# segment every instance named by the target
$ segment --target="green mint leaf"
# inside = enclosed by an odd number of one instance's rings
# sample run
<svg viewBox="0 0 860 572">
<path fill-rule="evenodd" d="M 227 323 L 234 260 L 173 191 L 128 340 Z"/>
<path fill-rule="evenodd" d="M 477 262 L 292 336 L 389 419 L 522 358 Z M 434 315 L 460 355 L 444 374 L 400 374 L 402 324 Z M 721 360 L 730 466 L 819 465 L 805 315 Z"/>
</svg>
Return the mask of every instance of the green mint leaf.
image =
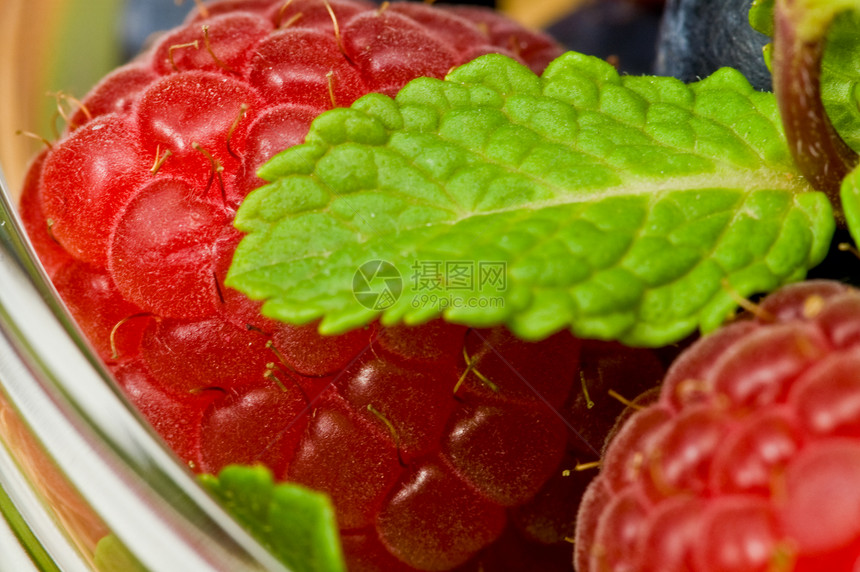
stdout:
<svg viewBox="0 0 860 572">
<path fill-rule="evenodd" d="M 660 345 L 676 341 L 698 328 L 714 329 L 734 311 L 737 299 L 799 279 L 825 256 L 834 227 L 831 206 L 798 175 L 786 146 L 772 94 L 756 92 L 740 74 L 727 68 L 690 87 L 672 78 L 620 76 L 606 61 L 570 52 L 552 63 L 540 78 L 503 55 L 486 55 L 454 71 L 445 81 L 423 78 L 410 83 L 394 100 L 374 93 L 347 108 L 332 110 L 316 119 L 305 143 L 280 153 L 258 172 L 269 183 L 250 194 L 238 211 L 236 226 L 247 234 L 235 254 L 227 284 L 265 302 L 263 313 L 286 322 L 305 323 L 322 318 L 320 331 L 338 333 L 379 318 L 383 324 L 417 324 L 435 317 L 478 327 L 505 324 L 524 339 L 539 339 L 566 327 L 579 336 L 618 340 L 637 345 Z"/>
<path fill-rule="evenodd" d="M 860 151 L 860 75 L 860 12 L 854 11 L 841 13 L 834 20 L 827 37 L 827 42 L 822 65 L 822 98 L 827 113 L 839 133 L 848 145 L 854 149 Z"/>
<path fill-rule="evenodd" d="M 291 570 L 298 572 L 344 572 L 345 568 L 334 510 L 327 496 L 293 483 L 274 483 L 270 471 L 262 466 L 248 466 L 232 465 L 225 468 L 217 475 L 201 475 L 200 479 L 205 488 L 265 547 Z"/>
</svg>

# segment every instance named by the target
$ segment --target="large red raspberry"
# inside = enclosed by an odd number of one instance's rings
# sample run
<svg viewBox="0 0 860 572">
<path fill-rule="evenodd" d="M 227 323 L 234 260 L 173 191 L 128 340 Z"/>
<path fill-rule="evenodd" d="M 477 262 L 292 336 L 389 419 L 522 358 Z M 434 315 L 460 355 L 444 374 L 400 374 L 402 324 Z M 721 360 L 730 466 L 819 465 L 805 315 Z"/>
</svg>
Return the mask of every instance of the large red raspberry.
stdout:
<svg viewBox="0 0 860 572">
<path fill-rule="evenodd" d="M 475 570 L 569 569 L 574 510 L 589 475 L 569 472 L 595 455 L 588 443 L 601 441 L 607 425 L 590 413 L 579 387 L 590 387 L 598 410 L 612 418 L 619 407 L 600 389 L 642 390 L 661 377 L 661 365 L 651 353 L 595 342 L 581 365 L 580 342 L 564 332 L 536 345 L 519 341 L 503 329 L 477 330 L 436 322 L 417 328 L 367 328 L 336 337 L 320 337 L 314 326 L 296 327 L 264 319 L 257 305 L 222 284 L 240 234 L 231 225 L 237 204 L 259 183 L 254 171 L 275 152 L 302 141 L 312 119 L 331 106 L 344 106 L 371 90 L 392 94 L 415 76 L 443 76 L 451 68 L 490 50 L 514 56 L 539 71 L 560 51 L 554 43 L 487 10 L 396 3 L 379 7 L 356 0 L 250 0 L 219 2 L 193 14 L 186 25 L 162 35 L 146 54 L 111 74 L 84 98 L 64 137 L 34 163 L 25 186 L 21 213 L 47 270 L 78 323 L 134 403 L 182 459 L 198 472 L 215 472 L 229 463 L 265 463 L 279 479 L 290 479 L 329 493 L 334 502 L 351 570 L 444 570 L 463 565 Z"/>
<path fill-rule="evenodd" d="M 580 509 L 576 542 L 576 561 L 579 572 L 612 570 L 637 571 L 852 571 L 860 568 L 860 297 L 858 290 L 834 281 L 812 281 L 787 287 L 767 297 L 751 319 L 739 321 L 697 342 L 672 365 L 656 402 L 629 417 L 606 449 L 600 474 L 589 487 Z"/>
</svg>

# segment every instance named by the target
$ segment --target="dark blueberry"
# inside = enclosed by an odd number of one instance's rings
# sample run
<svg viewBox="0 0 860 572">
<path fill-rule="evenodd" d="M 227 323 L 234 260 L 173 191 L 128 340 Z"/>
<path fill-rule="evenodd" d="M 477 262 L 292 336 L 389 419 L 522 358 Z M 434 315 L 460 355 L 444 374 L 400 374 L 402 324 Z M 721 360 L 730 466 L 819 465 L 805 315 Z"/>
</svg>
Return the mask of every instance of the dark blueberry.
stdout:
<svg viewBox="0 0 860 572">
<path fill-rule="evenodd" d="M 653 2 L 634 2 L 622 0 L 600 0 L 589 3 L 548 27 L 547 31 L 568 49 L 610 60 L 616 63 L 620 71 L 632 74 L 643 74 L 652 73 L 661 11 L 659 3 Z"/>
<path fill-rule="evenodd" d="M 127 57 L 131 58 L 140 52 L 153 33 L 157 31 L 170 29 L 181 24 L 188 13 L 193 7 L 193 1 L 179 4 L 174 0 L 126 0 L 122 36 L 124 44 L 123 48 Z"/>
<path fill-rule="evenodd" d="M 771 76 L 764 63 L 762 49 L 771 39 L 752 29 L 747 16 L 753 0 L 667 0 L 657 48 L 656 74 L 675 76 L 687 83 L 706 77 L 721 67 L 729 66 L 740 70 L 757 89 L 771 90 Z"/>
</svg>

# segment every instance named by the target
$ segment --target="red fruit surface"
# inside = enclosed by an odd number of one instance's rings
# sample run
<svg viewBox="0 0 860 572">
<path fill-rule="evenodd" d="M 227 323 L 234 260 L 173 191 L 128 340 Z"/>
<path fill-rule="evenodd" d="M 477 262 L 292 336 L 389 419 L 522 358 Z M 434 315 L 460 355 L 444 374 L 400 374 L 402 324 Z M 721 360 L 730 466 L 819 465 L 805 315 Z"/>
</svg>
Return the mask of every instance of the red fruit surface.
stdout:
<svg viewBox="0 0 860 572">
<path fill-rule="evenodd" d="M 860 560 L 860 336 L 860 290 L 835 282 L 822 280 L 790 285 L 766 297 L 752 315 L 694 343 L 669 369 L 657 401 L 629 417 L 605 450 L 601 472 L 589 485 L 578 515 L 575 562 L 578 572 L 595 572 L 604 570 L 717 572 L 859 570 Z"/>
<path fill-rule="evenodd" d="M 150 50 L 105 78 L 83 101 L 62 139 L 33 163 L 22 202 L 23 218 L 52 279 L 77 321 L 128 396 L 183 461 L 197 472 L 216 472 L 229 463 L 264 463 L 277 476 L 327 492 L 334 502 L 351 570 L 569 570 L 573 512 L 590 474 L 575 467 L 595 458 L 609 423 L 587 413 L 593 404 L 611 420 L 623 407 L 604 393 L 609 386 L 634 395 L 662 377 L 662 365 L 651 352 L 628 350 L 635 368 L 626 370 L 611 358 L 623 349 L 613 344 L 592 344 L 581 369 L 580 342 L 564 332 L 539 343 L 522 343 L 504 329 L 478 330 L 436 322 L 415 328 L 370 326 L 338 337 L 320 337 L 313 324 L 300 327 L 272 322 L 260 315 L 259 306 L 222 284 L 240 235 L 230 224 L 241 200 L 261 182 L 254 172 L 277 151 L 302 141 L 312 119 L 333 106 L 346 106 L 371 90 L 391 95 L 419 75 L 443 76 L 453 67 L 489 51 L 516 57 L 537 72 L 561 52 L 552 41 L 487 10 L 395 3 L 382 7 L 359 0 L 231 0 L 196 9 L 184 26 L 161 35 Z M 595 401 L 579 399 L 583 387 L 592 392 Z"/>
</svg>

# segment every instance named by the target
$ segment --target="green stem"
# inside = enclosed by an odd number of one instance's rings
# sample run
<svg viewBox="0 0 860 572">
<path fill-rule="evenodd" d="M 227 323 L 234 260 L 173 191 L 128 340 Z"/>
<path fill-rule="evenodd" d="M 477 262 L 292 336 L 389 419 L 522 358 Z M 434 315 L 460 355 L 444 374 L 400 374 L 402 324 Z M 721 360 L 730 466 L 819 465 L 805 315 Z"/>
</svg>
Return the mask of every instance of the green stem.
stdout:
<svg viewBox="0 0 860 572">
<path fill-rule="evenodd" d="M 789 147 L 798 168 L 814 188 L 826 193 L 833 204 L 838 220 L 842 220 L 839 192 L 841 182 L 858 162 L 858 154 L 847 145 L 834 128 L 826 112 L 821 95 L 821 66 L 824 53 L 825 34 L 821 33 L 811 38 L 804 38 L 797 32 L 804 13 L 792 0 L 777 0 L 775 12 L 773 74 L 774 89 Z"/>
</svg>

